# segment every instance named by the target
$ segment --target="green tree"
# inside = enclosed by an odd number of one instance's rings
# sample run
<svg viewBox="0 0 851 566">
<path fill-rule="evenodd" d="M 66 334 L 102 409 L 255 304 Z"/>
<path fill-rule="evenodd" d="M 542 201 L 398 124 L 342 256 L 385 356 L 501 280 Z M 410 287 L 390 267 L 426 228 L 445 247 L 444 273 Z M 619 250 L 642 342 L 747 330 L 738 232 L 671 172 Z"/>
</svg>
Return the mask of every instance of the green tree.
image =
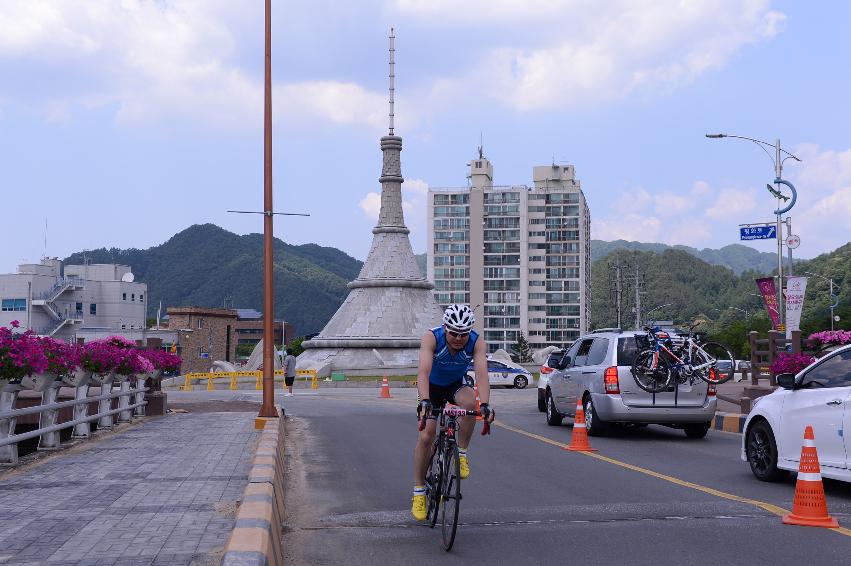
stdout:
<svg viewBox="0 0 851 566">
<path fill-rule="evenodd" d="M 306 339 L 303 337 L 298 338 L 294 339 L 289 343 L 288 347 L 292 349 L 294 356 L 298 356 L 305 351 L 302 346 L 302 342 Z"/>
<path fill-rule="evenodd" d="M 513 352 L 521 363 L 528 363 L 532 361 L 532 350 L 524 334 L 521 332 L 518 338 L 517 344 L 512 347 Z"/>
</svg>

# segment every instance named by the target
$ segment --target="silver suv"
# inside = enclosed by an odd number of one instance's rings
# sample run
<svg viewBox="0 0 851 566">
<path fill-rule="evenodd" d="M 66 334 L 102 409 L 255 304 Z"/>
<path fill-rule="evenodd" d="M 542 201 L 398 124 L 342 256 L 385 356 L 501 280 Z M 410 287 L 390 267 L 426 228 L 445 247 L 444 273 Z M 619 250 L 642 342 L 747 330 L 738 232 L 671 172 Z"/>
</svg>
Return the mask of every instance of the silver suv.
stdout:
<svg viewBox="0 0 851 566">
<path fill-rule="evenodd" d="M 610 432 L 615 424 L 632 424 L 636 425 L 659 424 L 682 429 L 689 438 L 703 438 L 707 433 L 715 413 L 717 401 L 714 387 L 701 380 L 693 383 L 676 384 L 664 392 L 653 394 L 640 389 L 632 378 L 631 367 L 637 352 L 644 347 L 644 332 L 603 329 L 581 337 L 564 354 L 549 377 L 545 392 L 547 423 L 554 426 L 561 425 L 564 416 L 575 416 L 577 401 L 582 400 L 588 433 L 596 437 Z"/>
</svg>

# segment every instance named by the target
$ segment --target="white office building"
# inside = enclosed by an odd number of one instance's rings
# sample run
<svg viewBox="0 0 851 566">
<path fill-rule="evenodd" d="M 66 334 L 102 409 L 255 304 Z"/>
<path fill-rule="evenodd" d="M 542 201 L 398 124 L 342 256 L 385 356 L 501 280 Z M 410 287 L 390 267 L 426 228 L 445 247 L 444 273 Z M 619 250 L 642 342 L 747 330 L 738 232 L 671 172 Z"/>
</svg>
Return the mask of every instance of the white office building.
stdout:
<svg viewBox="0 0 851 566">
<path fill-rule="evenodd" d="M 469 186 L 460 188 L 431 188 L 428 197 L 428 279 L 434 283 L 435 300 L 443 307 L 451 303 L 466 303 L 475 309 L 478 329 L 487 341 L 489 353 L 501 348 L 511 353 L 522 332 L 533 349 L 570 342 L 589 329 L 590 317 L 590 214 L 572 164 L 533 167 L 533 186 L 498 186 L 493 184 L 493 167 L 480 151 L 478 157 L 470 162 Z"/>
<path fill-rule="evenodd" d="M 18 320 L 22 329 L 31 329 L 38 334 L 72 342 L 81 337 L 89 339 L 118 334 L 133 339 L 140 339 L 144 333 L 146 324 L 147 284 L 136 282 L 129 266 L 112 264 L 66 265 L 63 272 L 59 258 L 45 258 L 38 264 L 21 264 L 16 274 L 0 274 L 0 326 L 9 326 L 12 320 Z"/>
</svg>

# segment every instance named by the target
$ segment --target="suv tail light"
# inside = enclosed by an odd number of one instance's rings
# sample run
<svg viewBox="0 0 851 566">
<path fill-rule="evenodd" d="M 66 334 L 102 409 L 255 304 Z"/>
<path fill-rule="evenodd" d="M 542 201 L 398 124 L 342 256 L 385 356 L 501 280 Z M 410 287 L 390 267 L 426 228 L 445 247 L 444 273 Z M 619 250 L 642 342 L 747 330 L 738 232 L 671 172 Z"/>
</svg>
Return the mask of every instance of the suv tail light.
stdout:
<svg viewBox="0 0 851 566">
<path fill-rule="evenodd" d="M 547 374 L 551 373 L 554 371 L 553 368 L 550 367 L 546 365 L 542 365 L 541 368 L 540 373 Z"/>
<path fill-rule="evenodd" d="M 717 385 L 715 382 L 717 379 L 717 372 L 715 368 L 710 368 L 709 373 L 710 380 L 708 384 L 707 396 L 716 396 L 717 389 Z"/>
<path fill-rule="evenodd" d="M 608 367 L 604 373 L 604 382 L 605 392 L 608 394 L 619 394 L 618 367 Z"/>
</svg>

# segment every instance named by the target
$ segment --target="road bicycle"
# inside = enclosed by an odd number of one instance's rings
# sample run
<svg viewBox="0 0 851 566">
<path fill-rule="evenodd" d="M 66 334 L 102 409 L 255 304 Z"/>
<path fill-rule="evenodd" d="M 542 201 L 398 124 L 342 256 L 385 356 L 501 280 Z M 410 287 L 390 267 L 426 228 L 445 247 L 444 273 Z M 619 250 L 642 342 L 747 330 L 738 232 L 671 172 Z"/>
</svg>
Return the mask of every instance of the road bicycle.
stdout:
<svg viewBox="0 0 851 566">
<path fill-rule="evenodd" d="M 638 352 L 632 366 L 632 374 L 637 385 L 646 392 L 657 393 L 673 388 L 676 384 L 694 383 L 696 378 L 717 385 L 729 381 L 734 375 L 735 363 L 728 347 L 716 342 L 702 342 L 693 331 L 700 321 L 690 326 L 687 337 L 672 335 L 657 326 L 643 328 L 648 333 L 644 338 L 650 346 Z M 637 335 L 636 340 L 643 338 Z"/>
<path fill-rule="evenodd" d="M 441 521 L 443 545 L 446 551 L 450 551 L 454 543 L 457 528 L 461 497 L 460 488 L 461 481 L 460 462 L 456 436 L 459 427 L 457 418 L 465 416 L 481 416 L 480 411 L 472 411 L 452 406 L 432 410 L 433 415 L 439 416 L 438 428 L 426 475 L 425 483 L 427 502 L 427 520 L 431 529 L 435 526 L 439 516 Z M 490 422 L 484 421 L 481 435 L 490 434 Z M 427 419 L 424 414 L 420 420 L 419 430 L 424 430 Z"/>
</svg>

